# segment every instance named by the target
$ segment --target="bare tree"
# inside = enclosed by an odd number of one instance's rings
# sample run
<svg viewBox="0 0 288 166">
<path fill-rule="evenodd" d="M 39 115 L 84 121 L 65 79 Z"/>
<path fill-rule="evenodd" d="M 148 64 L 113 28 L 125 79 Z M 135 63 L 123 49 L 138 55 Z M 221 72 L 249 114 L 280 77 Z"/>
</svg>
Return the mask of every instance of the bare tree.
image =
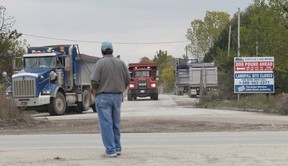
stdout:
<svg viewBox="0 0 288 166">
<path fill-rule="evenodd" d="M 23 50 L 22 47 L 24 43 L 23 42 L 19 40 L 19 38 L 22 34 L 17 32 L 17 30 L 12 30 L 15 21 L 14 17 L 8 15 L 4 6 L 0 6 L 0 73 L 5 70 L 9 75 L 12 74 L 12 59 L 18 57 L 22 54 Z"/>
<path fill-rule="evenodd" d="M 6 8 L 4 6 L 0 6 L 0 27 L 1 39 L 7 37 L 7 35 L 9 32 L 9 31 L 13 26 L 15 22 L 15 21 L 14 17 L 7 15 Z"/>
</svg>

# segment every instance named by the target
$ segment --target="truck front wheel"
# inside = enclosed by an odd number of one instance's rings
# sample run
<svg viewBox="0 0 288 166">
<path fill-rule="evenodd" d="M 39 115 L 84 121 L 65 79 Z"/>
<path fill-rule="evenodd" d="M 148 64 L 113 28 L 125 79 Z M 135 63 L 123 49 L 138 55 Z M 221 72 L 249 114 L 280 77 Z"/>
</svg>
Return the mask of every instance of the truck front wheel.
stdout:
<svg viewBox="0 0 288 166">
<path fill-rule="evenodd" d="M 132 95 L 128 93 L 127 97 L 128 101 L 131 101 L 132 99 Z"/>
<path fill-rule="evenodd" d="M 158 100 L 158 93 L 154 93 L 156 94 L 152 94 L 151 97 L 152 100 Z"/>
<path fill-rule="evenodd" d="M 57 92 L 56 97 L 52 97 L 50 100 L 50 105 L 49 103 L 48 108 L 49 114 L 53 116 L 58 115 L 63 115 L 65 113 L 66 109 L 66 101 L 65 97 L 62 92 Z"/>
</svg>

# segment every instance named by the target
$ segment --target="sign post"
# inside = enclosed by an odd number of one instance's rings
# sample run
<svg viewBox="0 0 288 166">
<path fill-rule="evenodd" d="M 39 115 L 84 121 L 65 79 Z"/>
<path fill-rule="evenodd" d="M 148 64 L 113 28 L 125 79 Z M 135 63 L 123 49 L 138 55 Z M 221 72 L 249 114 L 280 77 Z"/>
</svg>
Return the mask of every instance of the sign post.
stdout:
<svg viewBox="0 0 288 166">
<path fill-rule="evenodd" d="M 274 65 L 274 57 L 235 57 L 234 60 L 234 93 L 275 93 L 274 78 L 274 71 L 273 73 Z"/>
</svg>

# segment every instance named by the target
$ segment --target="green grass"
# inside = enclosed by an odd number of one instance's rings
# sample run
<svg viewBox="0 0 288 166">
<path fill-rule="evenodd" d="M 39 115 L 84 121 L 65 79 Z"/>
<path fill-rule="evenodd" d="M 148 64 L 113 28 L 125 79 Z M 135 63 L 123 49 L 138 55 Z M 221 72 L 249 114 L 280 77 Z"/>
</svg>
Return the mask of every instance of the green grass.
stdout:
<svg viewBox="0 0 288 166">
<path fill-rule="evenodd" d="M 216 94 L 207 93 L 203 98 L 203 102 L 198 105 L 199 107 L 206 108 L 226 107 L 229 108 L 251 109 L 255 109 L 262 110 L 265 112 L 275 113 L 287 115 L 288 113 L 288 95 L 286 94 L 276 95 L 258 94 L 248 94 L 250 95 L 242 94 L 240 95 L 240 99 L 239 102 L 237 98 L 237 94 L 231 99 L 222 99 L 218 98 Z"/>
</svg>

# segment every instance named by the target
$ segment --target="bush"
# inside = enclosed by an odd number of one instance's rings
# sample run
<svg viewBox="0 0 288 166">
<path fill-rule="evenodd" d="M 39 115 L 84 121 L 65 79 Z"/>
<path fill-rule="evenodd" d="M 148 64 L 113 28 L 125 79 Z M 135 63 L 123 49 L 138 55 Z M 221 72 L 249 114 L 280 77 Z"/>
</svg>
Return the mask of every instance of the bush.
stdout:
<svg viewBox="0 0 288 166">
<path fill-rule="evenodd" d="M 24 113 L 24 112 L 17 108 L 16 104 L 13 100 L 7 99 L 5 94 L 2 92 L 0 92 L 0 120 L 6 121 L 9 120 L 22 120 L 27 121 L 32 120 L 32 118 Z"/>
<path fill-rule="evenodd" d="M 4 88 L 3 87 L 3 86 L 0 82 L 0 92 L 2 92 Z"/>
<path fill-rule="evenodd" d="M 282 94 L 280 95 L 279 95 L 273 98 L 273 100 L 271 102 L 275 104 L 275 108 L 279 113 L 284 115 L 288 115 L 288 94 Z"/>
<path fill-rule="evenodd" d="M 241 94 L 240 96 L 240 100 L 234 99 L 229 99 L 231 100 L 219 98 L 217 91 L 212 91 L 207 93 L 207 94 L 203 96 L 203 102 L 198 106 L 201 107 L 206 107 L 213 108 L 218 107 L 237 108 L 245 110 L 248 109 L 255 109 L 262 110 L 265 112 L 272 113 L 276 113 L 284 115 L 288 115 L 288 94 L 273 95 L 265 94 Z"/>
<path fill-rule="evenodd" d="M 204 100 L 210 101 L 214 100 L 212 101 L 217 100 L 219 99 L 219 93 L 218 89 L 213 89 L 209 91 L 206 89 L 205 91 L 204 89 L 203 96 Z"/>
<path fill-rule="evenodd" d="M 271 99 L 269 98 L 268 94 L 240 94 L 240 100 L 238 104 L 238 100 L 236 100 L 239 108 L 252 109 L 259 109 L 263 110 L 267 112 L 270 112 L 273 107 L 273 103 L 271 103 Z M 272 96 L 271 97 L 272 99 Z"/>
</svg>

